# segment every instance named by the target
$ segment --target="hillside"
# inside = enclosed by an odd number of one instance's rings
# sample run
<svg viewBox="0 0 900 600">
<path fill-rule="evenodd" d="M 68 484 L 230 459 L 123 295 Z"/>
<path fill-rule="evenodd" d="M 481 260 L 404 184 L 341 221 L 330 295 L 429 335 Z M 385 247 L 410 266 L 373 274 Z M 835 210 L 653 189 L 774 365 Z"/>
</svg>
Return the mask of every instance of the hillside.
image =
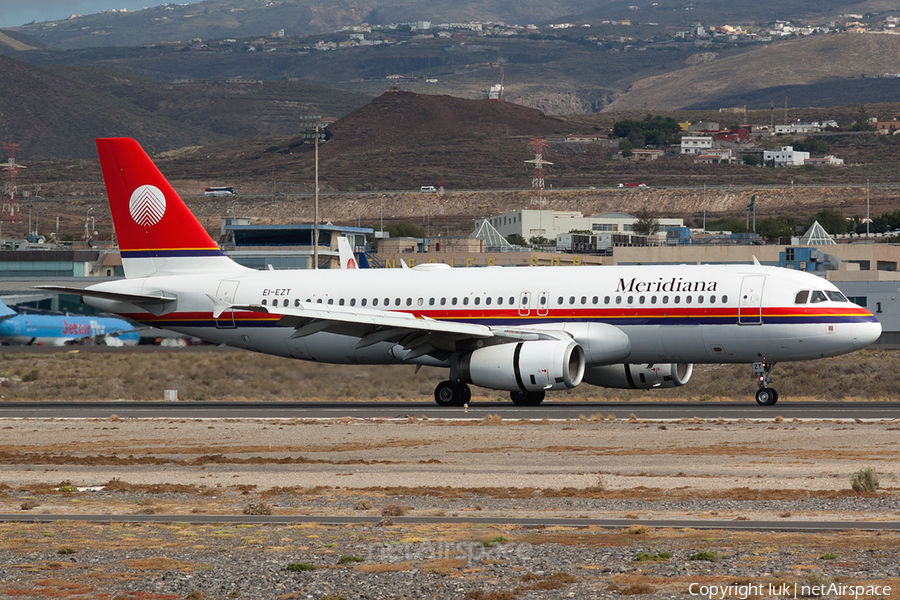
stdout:
<svg viewBox="0 0 900 600">
<path fill-rule="evenodd" d="M 284 29 L 287 35 L 307 35 L 331 32 L 343 26 L 359 25 L 364 22 L 380 23 L 428 21 L 443 22 L 465 22 L 472 20 L 522 22 L 544 21 L 571 14 L 582 14 L 598 3 L 587 0 L 547 0 L 543 2 L 510 3 L 503 0 L 482 0 L 476 4 L 460 0 L 438 3 L 421 0 L 285 0 L 263 3 L 256 0 L 206 0 L 198 3 L 182 4 L 172 3 L 135 12 L 94 14 L 60 21 L 25 25 L 15 29 L 55 48 L 68 49 L 102 46 L 128 46 L 200 39 L 242 38 L 265 35 Z M 601 4 L 610 4 L 614 0 L 601 0 Z"/>
<path fill-rule="evenodd" d="M 806 98 L 810 97 L 810 90 L 818 90 L 820 100 L 829 96 L 821 93 L 831 89 L 831 96 L 859 84 L 868 84 L 861 77 L 879 77 L 885 73 L 897 71 L 896 57 L 900 51 L 900 36 L 869 33 L 815 36 L 760 47 L 742 55 L 722 58 L 676 71 L 645 78 L 637 82 L 626 92 L 603 110 L 614 112 L 620 110 L 665 110 L 738 106 L 749 104 L 750 97 L 755 100 L 750 108 L 764 108 L 771 100 L 776 108 L 784 104 L 785 86 Z M 900 78 L 878 82 L 888 92 L 895 90 L 892 100 L 900 93 Z M 809 101 L 798 100 L 797 96 L 787 99 L 792 106 L 814 106 L 815 96 Z M 888 101 L 886 97 L 866 98 L 857 91 L 849 92 L 861 102 Z M 842 103 L 832 100 L 833 105 Z"/>
<path fill-rule="evenodd" d="M 461 188 L 509 184 L 510 174 L 528 172 L 522 161 L 530 157 L 527 145 L 531 137 L 559 136 L 571 131 L 572 126 L 565 121 L 545 116 L 539 111 L 507 102 L 491 100 L 469 100 L 446 96 L 422 95 L 405 92 L 387 92 L 328 127 L 328 141 L 320 146 L 320 179 L 327 188 L 344 190 L 409 189 L 424 185 L 436 185 L 442 175 L 450 186 Z M 265 176 L 274 161 L 290 160 L 293 165 L 291 176 L 307 181 L 313 177 L 312 146 L 299 137 L 263 150 L 270 160 L 248 151 L 249 161 L 242 161 L 243 166 Z"/>
<path fill-rule="evenodd" d="M 0 139 L 20 144 L 22 149 L 20 156 L 31 158 L 57 157 L 86 158 L 95 156 L 94 138 L 108 136 L 139 136 L 150 149 L 156 151 L 175 146 L 213 142 L 220 138 L 210 132 L 154 114 L 127 101 L 82 83 L 0 55 L 0 73 L 4 81 L 4 88 L 0 98 Z"/>
<path fill-rule="evenodd" d="M 317 35 L 366 22 L 371 24 L 412 23 L 420 21 L 465 23 L 470 21 L 544 24 L 575 19 L 597 23 L 605 19 L 622 19 L 676 26 L 688 26 L 697 21 L 717 23 L 765 23 L 777 20 L 794 20 L 814 24 L 833 20 L 845 12 L 874 13 L 896 10 L 889 0 L 797 0 L 787 3 L 780 0 L 759 0 L 753 3 L 742 3 L 731 0 L 665 0 L 639 6 L 614 0 L 547 0 L 540 2 L 510 2 L 503 0 L 452 0 L 438 3 L 422 0 L 283 0 L 276 2 L 260 2 L 256 0 L 206 0 L 193 3 L 170 3 L 133 12 L 109 12 L 56 21 L 24 25 L 15 29 L 51 47 L 66 49 L 106 46 L 129 46 L 181 41 L 262 36 L 284 29 L 287 35 Z"/>
<path fill-rule="evenodd" d="M 125 136 L 138 138 L 150 151 L 157 152 L 185 146 L 203 145 L 226 139 L 260 136 L 283 136 L 297 131 L 299 114 L 310 113 L 339 117 L 368 102 L 367 97 L 299 82 L 250 82 L 246 83 L 202 82 L 163 85 L 138 76 L 92 67 L 36 67 L 0 55 L 0 72 L 7 86 L 0 96 L 0 140 L 19 143 L 23 149 L 19 156 L 30 158 L 91 158 L 95 156 L 94 137 Z"/>
</svg>

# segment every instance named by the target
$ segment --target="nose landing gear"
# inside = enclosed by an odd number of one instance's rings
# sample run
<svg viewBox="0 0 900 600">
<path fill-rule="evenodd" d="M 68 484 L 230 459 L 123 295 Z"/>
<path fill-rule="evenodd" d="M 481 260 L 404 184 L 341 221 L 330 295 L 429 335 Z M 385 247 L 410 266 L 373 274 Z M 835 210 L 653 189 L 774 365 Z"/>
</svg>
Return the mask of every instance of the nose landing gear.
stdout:
<svg viewBox="0 0 900 600">
<path fill-rule="evenodd" d="M 773 388 L 768 387 L 774 380 L 769 376 L 776 363 L 754 362 L 752 366 L 754 377 L 757 378 L 759 388 L 756 394 L 756 401 L 759 405 L 768 406 L 774 405 L 778 400 L 779 396 L 777 391 Z"/>
</svg>

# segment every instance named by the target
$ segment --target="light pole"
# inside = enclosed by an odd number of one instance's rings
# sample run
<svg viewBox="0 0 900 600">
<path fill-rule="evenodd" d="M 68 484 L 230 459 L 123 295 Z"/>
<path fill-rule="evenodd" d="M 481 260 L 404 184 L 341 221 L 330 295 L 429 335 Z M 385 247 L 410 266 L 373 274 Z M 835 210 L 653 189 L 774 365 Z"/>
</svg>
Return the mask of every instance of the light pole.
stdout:
<svg viewBox="0 0 900 600">
<path fill-rule="evenodd" d="M 870 232 L 870 202 L 869 183 L 869 179 L 866 180 L 867 203 L 866 226 L 866 235 L 868 239 Z"/>
<path fill-rule="evenodd" d="M 319 195 L 318 172 L 318 146 L 320 137 L 323 135 L 320 131 L 321 127 L 321 116 L 301 116 L 301 124 L 304 129 L 302 135 L 305 139 L 313 138 L 315 147 L 315 185 L 314 196 L 315 200 L 314 213 L 314 231 L 313 235 L 314 263 L 313 268 L 318 269 L 319 220 Z"/>
<path fill-rule="evenodd" d="M 703 231 L 706 232 L 706 222 L 707 202 L 706 185 L 704 182 L 703 187 L 703 198 L 704 202 L 703 215 Z"/>
<path fill-rule="evenodd" d="M 94 207 L 89 207 L 86 212 L 85 222 L 84 229 L 85 227 L 84 235 L 84 239 L 86 244 L 90 238 L 89 229 L 88 225 L 90 218 L 90 214 Z"/>
<path fill-rule="evenodd" d="M 384 231 L 383 220 L 383 208 L 385 195 L 383 193 L 381 196 L 380 223 L 380 230 L 383 234 Z"/>
</svg>

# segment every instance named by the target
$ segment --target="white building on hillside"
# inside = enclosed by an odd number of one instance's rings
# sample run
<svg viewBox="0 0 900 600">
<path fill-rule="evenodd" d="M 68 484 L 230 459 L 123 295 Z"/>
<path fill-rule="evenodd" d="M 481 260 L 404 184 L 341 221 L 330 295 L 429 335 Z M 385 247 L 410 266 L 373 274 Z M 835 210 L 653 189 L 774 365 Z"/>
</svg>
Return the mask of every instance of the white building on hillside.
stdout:
<svg viewBox="0 0 900 600">
<path fill-rule="evenodd" d="M 764 162 L 773 161 L 776 167 L 795 166 L 800 166 L 804 165 L 806 160 L 810 158 L 810 153 L 806 152 L 795 151 L 792 146 L 783 146 L 778 150 L 764 152 Z"/>
<path fill-rule="evenodd" d="M 705 154 L 714 147 L 714 141 L 712 137 L 708 136 L 683 136 L 681 139 L 681 154 Z"/>
</svg>

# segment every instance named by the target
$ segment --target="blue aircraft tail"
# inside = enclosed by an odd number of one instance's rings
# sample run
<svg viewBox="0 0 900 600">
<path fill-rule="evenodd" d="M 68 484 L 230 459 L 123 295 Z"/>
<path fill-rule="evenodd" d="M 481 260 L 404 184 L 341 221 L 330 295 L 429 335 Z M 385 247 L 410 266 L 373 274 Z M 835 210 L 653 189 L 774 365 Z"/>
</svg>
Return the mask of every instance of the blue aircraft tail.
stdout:
<svg viewBox="0 0 900 600">
<path fill-rule="evenodd" d="M 14 310 L 10 308 L 0 299 L 0 319 L 7 317 L 13 316 L 18 314 Z"/>
</svg>

